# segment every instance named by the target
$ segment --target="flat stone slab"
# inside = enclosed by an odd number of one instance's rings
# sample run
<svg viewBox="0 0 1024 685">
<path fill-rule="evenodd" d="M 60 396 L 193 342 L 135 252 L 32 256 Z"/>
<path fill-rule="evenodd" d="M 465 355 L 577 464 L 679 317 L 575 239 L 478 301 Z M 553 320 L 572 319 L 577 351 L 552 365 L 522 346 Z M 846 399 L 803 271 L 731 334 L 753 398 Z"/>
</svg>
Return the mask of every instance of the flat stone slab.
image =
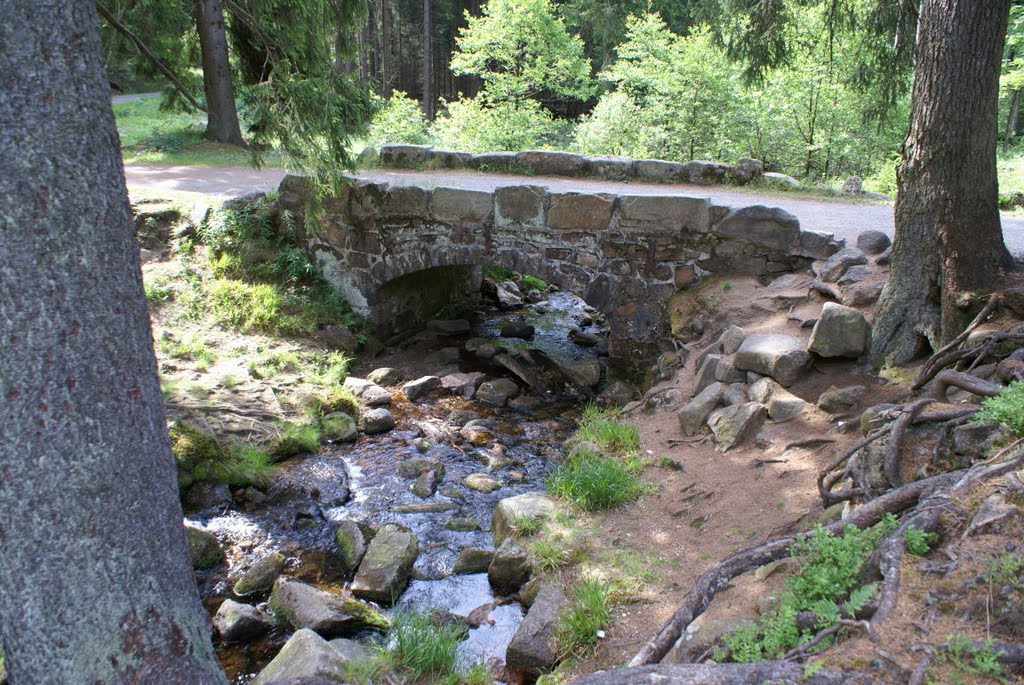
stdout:
<svg viewBox="0 0 1024 685">
<path fill-rule="evenodd" d="M 787 335 L 771 333 L 747 336 L 733 358 L 736 368 L 747 371 L 751 371 L 771 377 L 784 387 L 788 387 L 797 381 L 809 361 L 809 356 L 802 341 Z"/>
</svg>

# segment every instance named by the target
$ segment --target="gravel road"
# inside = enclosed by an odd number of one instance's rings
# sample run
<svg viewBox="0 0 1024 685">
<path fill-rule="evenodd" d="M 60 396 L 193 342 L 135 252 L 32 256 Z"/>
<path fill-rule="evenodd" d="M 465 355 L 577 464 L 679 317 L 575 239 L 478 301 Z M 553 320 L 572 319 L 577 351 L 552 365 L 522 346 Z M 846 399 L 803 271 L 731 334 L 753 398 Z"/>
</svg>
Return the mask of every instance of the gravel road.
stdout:
<svg viewBox="0 0 1024 685">
<path fill-rule="evenodd" d="M 605 192 L 619 194 L 707 197 L 715 204 L 737 206 L 760 204 L 779 207 L 797 216 L 804 229 L 832 232 L 852 243 L 860 232 L 871 229 L 882 230 L 891 236 L 893 232 L 892 204 L 865 201 L 851 202 L 838 199 L 794 196 L 785 193 L 767 194 L 734 187 L 712 187 L 675 184 L 628 183 L 597 180 L 450 171 L 371 170 L 358 173 L 358 178 L 401 185 L 413 185 L 427 188 L 448 187 L 489 190 L 506 185 L 525 184 L 543 186 L 554 192 Z M 138 190 L 195 193 L 221 198 L 232 197 L 254 190 L 269 190 L 277 187 L 284 175 L 284 170 L 225 167 L 203 167 L 129 164 L 125 167 L 128 186 L 133 192 Z M 1015 257 L 1024 254 L 1024 219 L 1003 212 L 1002 217 L 1005 241 Z"/>
</svg>

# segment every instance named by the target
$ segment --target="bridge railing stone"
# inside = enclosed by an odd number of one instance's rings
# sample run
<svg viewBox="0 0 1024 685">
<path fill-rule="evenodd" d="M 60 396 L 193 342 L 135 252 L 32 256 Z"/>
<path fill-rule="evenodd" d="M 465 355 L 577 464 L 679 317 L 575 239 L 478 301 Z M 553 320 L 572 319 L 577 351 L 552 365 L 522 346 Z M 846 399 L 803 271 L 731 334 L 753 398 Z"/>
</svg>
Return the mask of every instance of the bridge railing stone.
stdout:
<svg viewBox="0 0 1024 685">
<path fill-rule="evenodd" d="M 608 317 L 612 340 L 610 353 L 627 361 L 654 350 L 668 337 L 662 315 L 669 296 L 677 290 L 695 285 L 710 273 L 751 275 L 764 280 L 809 265 L 812 260 L 826 258 L 843 246 L 830 235 L 800 230 L 798 218 L 778 208 L 755 206 L 733 209 L 711 205 L 708 199 L 653 195 L 622 195 L 563 192 L 551 193 L 539 185 L 503 186 L 492 192 L 451 187 L 425 188 L 361 182 L 349 186 L 337 197 L 324 202 L 319 231 L 308 235 L 308 247 L 330 283 L 351 302 L 354 310 L 385 329 L 396 324 L 410 325 L 434 312 L 404 313 L 400 322 L 386 320 L 398 311 L 390 299 L 386 307 L 378 299 L 384 285 L 423 270 L 444 267 L 478 268 L 490 264 L 528 273 L 580 294 Z M 282 182 L 279 203 L 284 208 L 301 214 L 310 189 L 300 178 L 289 176 Z"/>
</svg>

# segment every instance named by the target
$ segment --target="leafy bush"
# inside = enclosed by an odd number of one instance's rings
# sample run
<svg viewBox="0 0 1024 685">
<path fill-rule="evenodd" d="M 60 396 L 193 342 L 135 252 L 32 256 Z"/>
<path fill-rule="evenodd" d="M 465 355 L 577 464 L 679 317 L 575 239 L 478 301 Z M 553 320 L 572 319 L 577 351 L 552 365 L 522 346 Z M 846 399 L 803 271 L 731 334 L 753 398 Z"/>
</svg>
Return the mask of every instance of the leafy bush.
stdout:
<svg viewBox="0 0 1024 685">
<path fill-rule="evenodd" d="M 794 558 L 799 561 L 799 570 L 787 580 L 786 587 L 773 610 L 753 624 L 739 628 L 724 637 L 725 649 L 716 650 L 715 659 L 748 662 L 779 658 L 791 649 L 809 640 L 817 631 L 836 624 L 843 616 L 851 616 L 871 600 L 877 584 L 860 585 L 860 577 L 870 555 L 885 536 L 896 528 L 896 520 L 891 515 L 872 528 L 861 530 L 848 525 L 842 536 L 837 536 L 819 526 L 811 535 L 794 543 L 791 549 Z M 802 612 L 812 612 L 817 619 L 810 629 L 798 628 L 796 618 Z M 825 639 L 820 645 L 821 650 L 831 644 Z"/>
<path fill-rule="evenodd" d="M 428 143 L 427 123 L 418 102 L 410 98 L 403 91 L 395 91 L 388 100 L 376 97 L 377 110 L 371 121 L 368 138 L 370 143 L 377 146 L 388 143 L 423 144 Z"/>
<path fill-rule="evenodd" d="M 995 421 L 1007 427 L 1017 436 L 1024 435 L 1024 381 L 1013 381 L 997 396 L 983 399 L 981 410 L 974 415 L 973 421 Z"/>
<path fill-rule="evenodd" d="M 913 526 L 909 526 L 904 532 L 904 540 L 907 550 L 911 555 L 920 556 L 927 554 L 938 539 L 938 535 L 934 533 L 923 531 Z"/>
<path fill-rule="evenodd" d="M 597 641 L 597 631 L 605 627 L 611 616 L 611 589 L 609 585 L 594 579 L 584 578 L 575 585 L 570 592 L 567 604 L 560 616 L 556 631 L 556 637 L 562 658 L 572 655 L 582 656 L 592 650 Z"/>
<path fill-rule="evenodd" d="M 602 455 L 583 447 L 576 447 L 570 455 L 549 477 L 546 484 L 548 491 L 554 495 L 571 501 L 586 510 L 607 509 L 635 499 L 645 490 L 634 470 L 615 457 Z"/>
<path fill-rule="evenodd" d="M 512 102 L 489 103 L 482 97 L 468 99 L 464 98 L 448 103 L 447 110 L 436 118 L 431 128 L 431 135 L 441 147 L 472 152 L 483 152 L 549 148 L 558 147 L 565 139 L 565 130 L 567 126 L 556 121 L 551 114 L 535 101 L 527 100 L 517 104 Z"/>
<path fill-rule="evenodd" d="M 574 147 L 583 154 L 596 155 L 618 155 L 639 158 L 645 158 L 651 155 L 644 141 L 647 130 L 645 113 L 627 93 L 617 91 L 604 94 L 591 113 L 582 119 L 575 129 L 574 138 Z"/>
<path fill-rule="evenodd" d="M 993 640 L 988 640 L 980 646 L 964 633 L 958 633 L 947 637 L 948 642 L 945 649 L 942 653 L 943 658 L 956 669 L 963 672 L 992 679 L 998 682 L 1007 682 L 1003 678 L 1003 669 L 998 660 L 1000 654 L 994 647 Z"/>
</svg>

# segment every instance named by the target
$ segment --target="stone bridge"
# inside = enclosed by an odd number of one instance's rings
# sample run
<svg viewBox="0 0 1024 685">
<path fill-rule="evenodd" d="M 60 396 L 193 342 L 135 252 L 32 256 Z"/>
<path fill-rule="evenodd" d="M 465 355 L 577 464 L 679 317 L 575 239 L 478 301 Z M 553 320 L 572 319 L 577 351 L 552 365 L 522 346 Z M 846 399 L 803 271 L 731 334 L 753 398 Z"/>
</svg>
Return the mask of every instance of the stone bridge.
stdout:
<svg viewBox="0 0 1024 685">
<path fill-rule="evenodd" d="M 355 312 L 370 319 L 384 335 L 419 326 L 479 283 L 480 267 L 493 265 L 532 275 L 578 294 L 607 317 L 610 330 L 609 353 L 612 364 L 633 366 L 668 343 L 665 307 L 674 291 L 693 285 L 708 273 L 754 275 L 766 281 L 775 275 L 801 268 L 838 250 L 831 235 L 800 230 L 797 218 L 777 208 L 754 206 L 735 209 L 714 205 L 702 197 L 557 193 L 532 185 L 503 186 L 492 192 L 446 187 L 429 188 L 357 182 L 325 202 L 318 232 L 308 236 L 308 247 L 329 282 L 346 298 Z M 281 207 L 301 215 L 310 189 L 305 178 L 289 175 L 280 186 Z"/>
</svg>

